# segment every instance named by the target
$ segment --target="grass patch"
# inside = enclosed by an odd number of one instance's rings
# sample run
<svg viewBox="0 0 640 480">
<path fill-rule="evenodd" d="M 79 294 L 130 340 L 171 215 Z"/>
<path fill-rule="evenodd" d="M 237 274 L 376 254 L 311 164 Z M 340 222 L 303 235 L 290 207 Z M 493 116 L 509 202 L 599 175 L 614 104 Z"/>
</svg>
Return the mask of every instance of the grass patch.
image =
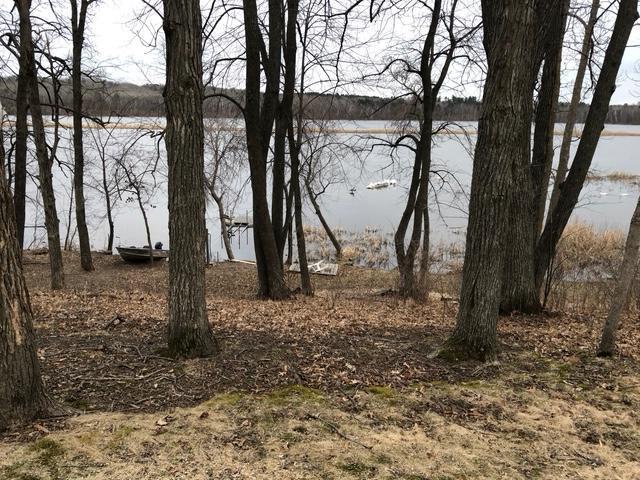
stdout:
<svg viewBox="0 0 640 480">
<path fill-rule="evenodd" d="M 113 433 L 111 438 L 106 445 L 109 450 L 118 450 L 124 446 L 127 442 L 127 440 L 135 430 L 135 428 L 127 425 L 122 425 L 116 429 Z"/>
<path fill-rule="evenodd" d="M 325 396 L 318 390 L 301 385 L 296 384 L 274 390 L 263 397 L 264 401 L 269 404 L 275 406 L 282 406 L 294 403 L 301 403 L 305 402 L 320 403 L 326 401 Z"/>
<path fill-rule="evenodd" d="M 25 462 L 17 462 L 10 465 L 0 468 L 0 480 L 43 480 L 38 476 L 37 475 L 22 471 L 25 466 Z"/>
<path fill-rule="evenodd" d="M 394 389 L 388 386 L 377 385 L 375 386 L 370 386 L 366 388 L 366 391 L 377 396 L 388 398 L 395 397 L 396 393 Z"/>
<path fill-rule="evenodd" d="M 353 461 L 355 462 L 342 463 L 338 464 L 337 468 L 342 471 L 357 477 L 365 478 L 370 475 L 372 475 L 376 472 L 377 468 L 372 465 L 368 465 L 361 462 Z"/>
<path fill-rule="evenodd" d="M 37 453 L 39 458 L 43 461 L 52 461 L 58 457 L 64 455 L 64 449 L 62 445 L 58 442 L 48 437 L 46 437 L 37 441 L 33 444 L 29 448 L 31 452 Z"/>
<path fill-rule="evenodd" d="M 215 396 L 206 402 L 205 402 L 204 406 L 211 408 L 221 408 L 239 405 L 238 404 L 242 401 L 245 396 L 244 394 L 237 392 L 231 392 L 227 393 L 221 394 Z"/>
</svg>

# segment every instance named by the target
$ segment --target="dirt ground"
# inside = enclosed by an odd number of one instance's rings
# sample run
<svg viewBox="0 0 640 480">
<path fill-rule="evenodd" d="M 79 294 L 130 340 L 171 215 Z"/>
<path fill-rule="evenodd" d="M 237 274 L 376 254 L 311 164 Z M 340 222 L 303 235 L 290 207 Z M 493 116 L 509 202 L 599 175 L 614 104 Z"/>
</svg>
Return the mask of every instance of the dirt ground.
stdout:
<svg viewBox="0 0 640 480">
<path fill-rule="evenodd" d="M 452 364 L 432 357 L 433 350 L 445 339 L 455 320 L 455 305 L 434 294 L 426 306 L 380 294 L 395 284 L 394 274 L 345 266 L 337 278 L 315 277 L 316 297 L 277 302 L 255 300 L 255 278 L 252 265 L 223 263 L 207 268 L 209 318 L 223 350 L 214 358 L 185 361 L 170 360 L 164 354 L 167 266 L 127 266 L 116 257 L 96 256 L 97 271 L 83 273 L 74 254 L 66 256 L 67 290 L 53 293 L 48 288 L 47 256 L 27 254 L 24 261 L 35 314 L 44 379 L 54 400 L 78 412 L 69 418 L 44 420 L 0 437 L 0 479 L 237 479 L 368 478 L 393 479 L 522 478 L 640 478 L 640 334 L 637 317 L 624 319 L 618 356 L 610 360 L 594 359 L 593 352 L 602 319 L 578 314 L 502 318 L 500 324 L 501 353 L 498 362 Z"/>
</svg>

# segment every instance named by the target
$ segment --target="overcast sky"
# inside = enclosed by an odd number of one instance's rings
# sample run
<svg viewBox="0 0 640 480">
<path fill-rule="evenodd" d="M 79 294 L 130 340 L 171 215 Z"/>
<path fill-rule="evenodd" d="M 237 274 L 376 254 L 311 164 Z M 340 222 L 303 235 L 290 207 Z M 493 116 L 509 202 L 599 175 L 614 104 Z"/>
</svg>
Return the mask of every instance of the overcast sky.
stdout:
<svg viewBox="0 0 640 480">
<path fill-rule="evenodd" d="M 142 84 L 150 82 L 163 83 L 162 58 L 159 49 L 153 50 L 143 44 L 132 31 L 131 22 L 142 7 L 141 0 L 108 0 L 99 3 L 95 9 L 93 18 L 90 23 L 90 40 L 94 47 L 98 61 L 106 66 L 105 70 L 109 77 L 115 80 Z M 640 48 L 634 45 L 640 45 L 640 27 L 635 27 L 621 67 L 617 89 L 612 100 L 614 104 L 640 102 L 640 67 Z M 466 94 L 480 96 L 481 94 L 477 87 L 472 87 Z M 572 81 L 570 72 L 562 80 L 568 84 Z M 5 5 L 13 3 L 9 0 L 0 0 L 0 4 Z M 242 88 L 243 84 L 234 86 Z"/>
</svg>

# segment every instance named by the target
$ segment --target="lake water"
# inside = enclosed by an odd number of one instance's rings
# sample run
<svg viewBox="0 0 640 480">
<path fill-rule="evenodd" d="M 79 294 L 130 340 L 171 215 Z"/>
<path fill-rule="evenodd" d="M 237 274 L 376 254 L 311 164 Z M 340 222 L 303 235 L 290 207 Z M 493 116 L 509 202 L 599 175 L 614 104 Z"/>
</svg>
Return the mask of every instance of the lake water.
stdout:
<svg viewBox="0 0 640 480">
<path fill-rule="evenodd" d="M 387 234 L 394 231 L 404 206 L 410 173 L 410 157 L 407 150 L 393 155 L 385 148 L 371 148 L 378 140 L 367 139 L 372 135 L 384 139 L 385 122 L 361 121 L 336 124 L 335 129 L 343 129 L 346 133 L 335 133 L 331 139 L 359 147 L 357 152 L 343 153 L 341 160 L 344 183 L 332 185 L 320 199 L 325 216 L 332 226 L 350 231 L 376 230 Z M 472 159 L 471 154 L 476 135 L 472 134 L 467 138 L 447 135 L 438 137 L 433 152 L 433 167 L 440 175 L 433 175 L 430 200 L 432 244 L 464 241 Z M 594 224 L 599 228 L 626 229 L 637 199 L 638 187 L 632 184 L 605 181 L 587 183 L 572 219 Z M 592 168 L 597 173 L 620 171 L 640 175 L 640 127 L 615 125 L 605 129 L 613 134 L 603 136 L 598 146 Z M 144 137 L 129 152 L 138 163 L 150 163 L 157 157 L 160 167 L 147 209 L 153 242 L 160 241 L 169 249 L 168 228 L 164 142 L 158 137 Z M 104 249 L 107 237 L 107 226 L 104 210 L 104 197 L 95 187 L 100 179 L 99 158 L 93 135 L 102 135 L 93 131 L 85 132 L 85 146 L 88 165 L 86 195 L 92 248 Z M 116 246 L 146 245 L 146 235 L 140 211 L 130 194 L 123 194 L 115 207 Z M 69 207 L 72 155 L 69 143 L 70 131 L 66 130 L 59 152 L 60 163 L 54 166 L 54 179 L 63 242 L 66 232 Z M 211 202 L 206 210 L 213 257 L 226 258 L 220 237 L 217 209 Z M 35 182 L 33 177 L 28 188 L 29 201 L 26 225 L 35 226 L 44 224 Z M 250 233 L 234 237 L 233 242 L 237 258 L 253 259 L 252 237 Z M 114 133 L 120 144 L 107 145 L 106 151 L 111 161 L 122 152 L 123 147 L 135 132 L 122 128 Z M 29 228 L 25 234 L 25 247 L 42 246 L 46 237 L 42 228 Z M 235 206 L 235 215 L 251 214 L 250 190 Z M 396 179 L 397 186 L 379 190 L 366 190 L 367 184 L 383 179 Z M 320 225 L 312 210 L 306 205 L 305 224 Z M 247 172 L 246 166 L 236 180 L 237 186 L 243 183 Z M 38 170 L 33 160 L 28 167 L 34 176 Z M 475 130 L 475 124 L 468 124 L 471 130 Z M 556 135 L 556 143 L 560 143 L 561 137 Z"/>
</svg>

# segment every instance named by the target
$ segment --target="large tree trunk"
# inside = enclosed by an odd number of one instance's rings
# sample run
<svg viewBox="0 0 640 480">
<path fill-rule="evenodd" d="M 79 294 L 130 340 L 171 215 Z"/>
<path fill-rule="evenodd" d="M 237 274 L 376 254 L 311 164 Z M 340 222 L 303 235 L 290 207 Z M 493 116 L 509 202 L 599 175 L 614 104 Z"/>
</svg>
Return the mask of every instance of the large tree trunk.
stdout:
<svg viewBox="0 0 640 480">
<path fill-rule="evenodd" d="M 534 0 L 482 0 L 484 34 L 484 45 L 488 61 L 488 68 L 474 160 L 462 284 L 460 296 L 460 306 L 455 329 L 441 353 L 443 357 L 489 359 L 495 356 L 497 339 L 497 323 L 501 294 L 504 254 L 509 227 L 509 198 L 515 185 L 514 173 L 522 166 L 521 156 L 529 154 L 524 149 L 529 144 L 530 130 L 531 89 L 532 56 L 530 50 L 534 37 Z"/>
<path fill-rule="evenodd" d="M 39 173 L 39 183 L 43 201 L 45 216 L 45 224 L 47 232 L 52 289 L 60 289 L 64 287 L 64 273 L 60 241 L 59 222 L 56 206 L 55 193 L 53 187 L 52 164 L 54 160 L 47 155 L 46 140 L 38 87 L 30 14 L 31 0 L 15 0 L 20 19 L 20 29 L 21 53 L 25 55 L 26 74 L 29 93 L 29 100 Z"/>
<path fill-rule="evenodd" d="M 14 183 L 14 205 L 16 220 L 16 227 L 18 243 L 22 252 L 24 245 L 25 210 L 26 196 L 27 164 L 27 149 L 28 129 L 27 122 L 29 95 L 27 81 L 27 71 L 26 58 L 22 51 L 22 44 L 20 50 L 19 70 L 16 97 L 16 125 Z"/>
<path fill-rule="evenodd" d="M 167 122 L 165 138 L 169 171 L 168 177 L 169 232 L 170 238 L 171 258 L 169 264 L 169 302 L 168 347 L 172 356 L 189 358 L 207 356 L 219 351 L 208 320 L 205 298 L 205 252 L 206 244 L 204 156 L 202 41 L 202 32 L 200 4 L 198 0 L 164 0 L 164 29 L 166 40 L 166 84 L 164 94 Z"/>
<path fill-rule="evenodd" d="M 623 260 L 621 265 L 615 290 L 608 316 L 604 326 L 600 343 L 597 352 L 598 356 L 612 356 L 615 350 L 616 336 L 620 320 L 620 315 L 626 304 L 631 286 L 637 267 L 640 250 L 640 197 L 631 220 L 625 247 Z"/>
<path fill-rule="evenodd" d="M 249 161 L 253 204 L 254 243 L 258 278 L 258 296 L 263 298 L 282 299 L 289 296 L 289 291 L 284 281 L 282 262 L 268 208 L 266 162 L 278 98 L 280 66 L 281 28 L 281 3 L 277 0 L 269 0 L 269 53 L 265 73 L 267 84 L 263 96 L 261 92 L 261 64 L 260 52 L 263 41 L 259 26 L 256 0 L 244 0 L 244 24 L 246 43 L 246 66 L 245 113 L 247 148 Z"/>
<path fill-rule="evenodd" d="M 566 180 L 562 186 L 556 207 L 550 213 L 551 219 L 546 225 L 536 249 L 536 288 L 540 291 L 551 260 L 555 253 L 559 241 L 578 200 L 593 158 L 608 111 L 611 97 L 615 89 L 616 79 L 629 36 L 638 15 L 638 0 L 621 0 L 612 35 L 608 46 L 578 147 L 570 170 Z"/>
<path fill-rule="evenodd" d="M 51 405 L 45 393 L 38 361 L 33 328 L 33 317 L 28 293 L 21 265 L 21 253 L 16 237 L 15 218 L 12 201 L 4 170 L 4 150 L 2 138 L 2 123 L 3 111 L 0 103 L 0 272 L 0 351 L 0 431 L 12 426 L 23 424 L 47 413 Z"/>
<path fill-rule="evenodd" d="M 572 139 L 577 117 L 577 112 L 580 101 L 582 97 L 582 88 L 588 62 L 593 30 L 598 17 L 599 0 L 593 0 L 589 17 L 585 27 L 584 37 L 580 53 L 580 59 L 577 71 L 563 134 L 559 157 L 558 166 L 555 175 L 551 197 L 548 209 L 547 223 L 551 220 L 551 215 L 557 204 L 560 193 L 560 188 L 565 179 L 568 168 Z"/>
<path fill-rule="evenodd" d="M 522 149 L 518 157 L 519 162 L 514 170 L 514 186 L 508 195 L 509 211 L 510 239 L 505 245 L 505 257 L 502 284 L 501 313 L 508 314 L 513 312 L 538 313 L 542 308 L 535 282 L 535 246 L 540 231 L 546 198 L 549 176 L 553 159 L 553 131 L 559 84 L 559 74 L 564 26 L 564 12 L 568 5 L 567 0 L 545 0 L 536 2 L 536 33 L 532 57 L 530 77 L 527 83 L 529 100 L 524 114 L 529 125 L 533 115 L 533 100 L 535 79 L 544 59 L 541 88 L 538 97 L 538 107 L 536 111 L 533 152 L 530 159 L 531 136 L 523 137 Z"/>
<path fill-rule="evenodd" d="M 86 221 L 84 189 L 84 159 L 82 113 L 83 105 L 82 78 L 82 55 L 87 9 L 90 0 L 80 0 L 80 8 L 78 12 L 78 0 L 71 0 L 73 56 L 72 61 L 73 124 L 74 170 L 74 179 L 76 222 L 79 241 L 81 265 L 84 271 L 90 271 L 94 269 L 92 260 L 89 235 Z"/>
</svg>

